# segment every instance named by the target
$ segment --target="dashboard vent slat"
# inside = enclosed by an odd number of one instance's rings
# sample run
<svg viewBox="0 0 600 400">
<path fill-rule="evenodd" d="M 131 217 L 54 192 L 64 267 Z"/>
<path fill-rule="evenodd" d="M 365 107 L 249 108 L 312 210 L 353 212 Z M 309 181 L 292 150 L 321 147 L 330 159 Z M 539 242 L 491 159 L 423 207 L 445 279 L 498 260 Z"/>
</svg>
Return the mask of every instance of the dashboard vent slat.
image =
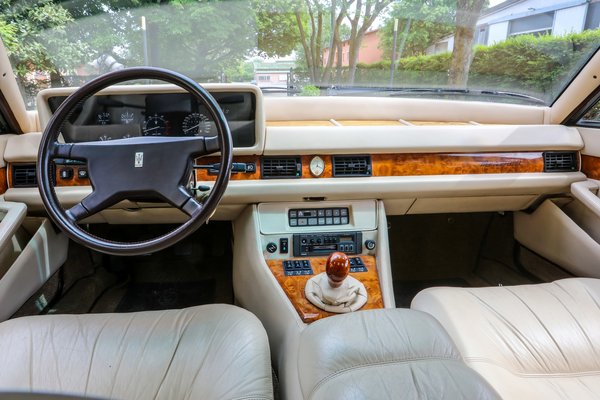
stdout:
<svg viewBox="0 0 600 400">
<path fill-rule="evenodd" d="M 363 177 L 372 175 L 371 160 L 370 156 L 356 156 L 333 156 L 333 177 Z"/>
<path fill-rule="evenodd" d="M 302 165 L 300 157 L 266 157 L 262 159 L 262 166 L 261 170 L 263 179 L 283 179 L 300 178 L 302 174 Z"/>
<path fill-rule="evenodd" d="M 12 186 L 16 188 L 19 187 L 36 187 L 37 185 L 36 164 L 22 164 L 18 165 L 12 165 Z"/>
<path fill-rule="evenodd" d="M 575 152 L 546 152 L 543 154 L 544 162 L 544 172 L 570 172 L 578 170 L 577 153 Z"/>
</svg>

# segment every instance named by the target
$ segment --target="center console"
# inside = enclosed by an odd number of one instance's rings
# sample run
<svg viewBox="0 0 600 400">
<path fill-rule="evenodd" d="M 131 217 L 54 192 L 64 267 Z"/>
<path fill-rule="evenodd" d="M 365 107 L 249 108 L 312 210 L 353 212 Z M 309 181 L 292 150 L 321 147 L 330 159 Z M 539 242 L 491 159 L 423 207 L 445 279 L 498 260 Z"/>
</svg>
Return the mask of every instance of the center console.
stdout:
<svg viewBox="0 0 600 400">
<path fill-rule="evenodd" d="M 271 273 L 304 323 L 308 323 L 334 314 L 316 307 L 308 301 L 305 295 L 305 287 L 309 279 L 325 271 L 327 257 L 334 252 L 340 252 L 348 255 L 350 266 L 350 274 L 365 285 L 369 298 L 362 309 L 384 308 L 384 302 L 380 283 L 377 258 L 379 236 L 378 209 L 378 202 L 373 200 L 346 202 L 290 203 L 266 203 L 258 205 L 259 239 L 263 257 Z"/>
<path fill-rule="evenodd" d="M 317 307 L 307 299 L 306 290 L 310 291 L 309 280 L 318 278 L 326 269 L 328 257 L 335 252 L 345 253 L 349 264 L 347 280 L 351 277 L 363 284 L 367 293 L 367 301 L 358 310 L 378 308 L 395 308 L 387 231 L 387 220 L 383 202 L 378 200 L 361 200 L 357 201 L 319 201 L 264 203 L 248 206 L 233 223 L 234 233 L 233 285 L 237 303 L 252 312 L 260 319 L 268 333 L 274 365 L 282 382 L 298 380 L 297 370 L 288 368 L 290 354 L 297 354 L 298 342 L 301 332 L 313 321 L 335 315 Z"/>
</svg>

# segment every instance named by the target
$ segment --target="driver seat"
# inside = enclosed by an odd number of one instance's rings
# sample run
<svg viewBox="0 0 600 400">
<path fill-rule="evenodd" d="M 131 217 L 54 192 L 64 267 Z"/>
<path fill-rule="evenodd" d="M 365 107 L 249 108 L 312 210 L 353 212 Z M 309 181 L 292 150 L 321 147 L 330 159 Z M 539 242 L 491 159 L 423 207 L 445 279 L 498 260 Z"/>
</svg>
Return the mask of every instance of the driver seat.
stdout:
<svg viewBox="0 0 600 400">
<path fill-rule="evenodd" d="M 273 399 L 273 390 L 267 334 L 260 322 L 252 313 L 237 307 L 219 304 L 201 306 L 179 310 L 154 311 L 123 314 L 60 315 L 25 317 L 0 323 L 0 392 L 35 392 L 69 394 L 78 396 L 125 399 L 184 399 L 192 398 L 215 399 Z"/>
</svg>

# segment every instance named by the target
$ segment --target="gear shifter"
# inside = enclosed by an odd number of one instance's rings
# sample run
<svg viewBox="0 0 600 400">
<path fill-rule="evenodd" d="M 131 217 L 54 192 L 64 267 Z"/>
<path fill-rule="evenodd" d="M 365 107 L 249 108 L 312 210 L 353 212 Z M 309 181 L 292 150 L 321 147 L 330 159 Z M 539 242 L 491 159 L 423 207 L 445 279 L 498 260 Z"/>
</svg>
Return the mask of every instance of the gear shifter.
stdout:
<svg viewBox="0 0 600 400">
<path fill-rule="evenodd" d="M 346 254 L 339 252 L 334 252 L 328 257 L 326 265 L 326 272 L 317 275 L 308 280 L 305 289 L 305 296 L 315 306 L 326 311 L 336 313 L 345 313 L 355 311 L 361 308 L 367 301 L 367 293 L 363 284 L 355 278 L 349 275 L 350 267 L 350 263 Z"/>
<path fill-rule="evenodd" d="M 328 258 L 326 264 L 326 273 L 328 278 L 328 282 L 331 288 L 337 288 L 341 286 L 343 282 L 349 274 L 350 268 L 350 263 L 348 258 L 346 254 L 339 252 L 333 252 Z"/>
</svg>

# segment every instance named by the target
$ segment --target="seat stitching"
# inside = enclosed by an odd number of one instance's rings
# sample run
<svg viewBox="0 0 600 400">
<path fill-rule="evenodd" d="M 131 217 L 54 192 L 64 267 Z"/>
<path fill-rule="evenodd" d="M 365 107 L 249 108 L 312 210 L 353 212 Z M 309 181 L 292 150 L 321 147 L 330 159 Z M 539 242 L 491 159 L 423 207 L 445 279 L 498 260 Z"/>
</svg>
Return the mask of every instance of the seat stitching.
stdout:
<svg viewBox="0 0 600 400">
<path fill-rule="evenodd" d="M 426 362 L 439 360 L 440 361 L 447 361 L 456 362 L 464 365 L 461 360 L 454 358 L 439 356 L 423 356 L 425 357 L 409 358 L 403 358 L 365 363 L 358 364 L 338 370 L 319 380 L 312 390 L 308 398 L 311 398 L 320 386 L 338 376 L 354 370 L 367 368 L 368 367 L 380 367 L 393 364 L 403 364 L 413 362 Z"/>
<path fill-rule="evenodd" d="M 571 317 L 580 330 L 582 334 L 585 338 L 592 350 L 597 359 L 598 355 L 598 352 L 592 341 L 589 337 L 586 330 L 583 327 L 579 321 L 559 296 L 549 291 L 547 292 L 554 297 L 555 297 L 558 302 L 562 304 L 564 308 Z M 559 285 L 556 286 L 560 287 L 565 292 L 567 291 Z M 568 295 L 575 300 L 572 295 Z"/>
<path fill-rule="evenodd" d="M 571 367 L 568 359 L 564 353 L 563 350 L 554 337 L 540 318 L 537 313 L 535 313 L 528 303 L 524 300 L 515 292 L 509 288 L 505 288 L 512 294 L 528 309 L 555 345 L 557 350 L 558 350 L 567 366 Z M 546 293 L 551 293 L 545 287 L 541 287 Z M 544 364 L 548 370 L 552 370 L 550 369 L 544 359 Z"/>
<path fill-rule="evenodd" d="M 526 378 L 530 377 L 534 378 L 538 377 L 542 377 L 569 378 L 580 376 L 589 376 L 600 375 L 600 370 L 596 370 L 575 372 L 547 373 L 524 373 L 512 370 L 502 365 L 501 365 L 490 359 L 481 357 L 465 357 L 464 361 L 469 364 L 480 363 L 489 364 L 495 366 L 504 370 L 514 375 Z"/>
<path fill-rule="evenodd" d="M 182 329 L 174 349 L 172 351 L 168 364 L 165 369 L 165 372 L 157 388 L 154 398 L 157 399 L 162 389 L 162 387 L 167 376 L 168 375 L 174 359 L 176 355 L 181 342 L 188 328 L 189 328 L 192 317 L 186 318 L 188 316 L 182 312 L 178 312 L 176 318 L 177 319 L 181 318 L 185 320 L 181 322 L 183 322 L 184 326 Z"/>
<path fill-rule="evenodd" d="M 526 349 L 527 348 L 532 354 L 537 353 L 537 349 L 533 345 L 508 319 L 497 310 L 490 305 L 484 300 L 472 291 L 467 292 L 476 299 L 483 307 L 489 311 L 505 324 L 508 329 L 516 336 Z M 499 339 L 504 343 L 506 347 L 510 349 L 510 345 L 505 336 L 501 334 L 495 326 L 488 320 L 488 324 L 497 334 Z M 515 356 L 515 359 L 519 364 L 522 369 L 525 369 L 525 366 L 519 358 Z M 539 354 L 536 354 L 534 357 L 538 361 Z"/>
<path fill-rule="evenodd" d="M 109 318 L 106 318 L 101 327 L 99 331 L 96 335 L 92 349 L 88 370 L 84 392 L 86 396 L 88 393 L 88 388 L 91 375 L 92 367 L 95 355 L 98 342 L 102 333 L 106 327 L 109 321 Z M 76 317 L 79 322 L 81 322 L 80 318 Z M 82 334 L 86 333 L 82 328 Z"/>
<path fill-rule="evenodd" d="M 130 329 L 134 319 L 134 315 L 131 315 L 128 323 L 125 330 L 121 336 L 121 339 L 117 348 L 120 349 L 118 360 L 115 367 L 115 373 L 113 374 L 110 395 L 109 393 L 109 398 L 113 398 L 113 394 L 115 389 L 116 383 L 115 379 L 119 374 L 119 372 L 125 352 L 122 348 L 126 337 Z"/>
</svg>

